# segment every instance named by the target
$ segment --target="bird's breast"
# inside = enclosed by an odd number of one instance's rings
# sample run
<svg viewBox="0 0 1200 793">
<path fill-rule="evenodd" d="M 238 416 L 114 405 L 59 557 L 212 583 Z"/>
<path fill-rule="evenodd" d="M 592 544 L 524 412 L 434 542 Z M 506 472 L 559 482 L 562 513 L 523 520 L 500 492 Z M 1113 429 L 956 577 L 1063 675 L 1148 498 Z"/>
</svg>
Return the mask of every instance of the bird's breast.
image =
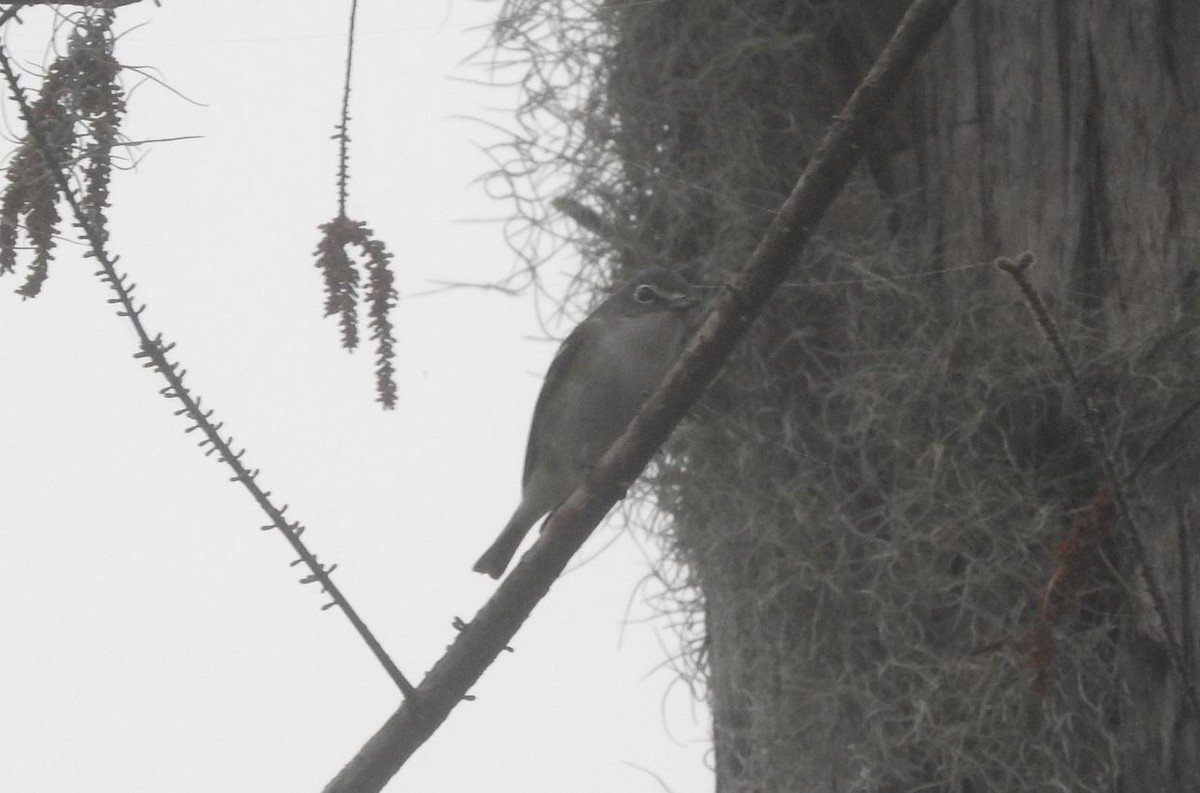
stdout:
<svg viewBox="0 0 1200 793">
<path fill-rule="evenodd" d="M 681 317 L 672 313 L 626 318 L 595 338 L 591 349 L 580 350 L 575 367 L 562 385 L 567 391 L 560 403 L 565 409 L 553 419 L 557 425 L 555 434 L 564 447 L 578 450 L 574 462 L 582 468 L 592 464 L 611 444 L 632 419 L 649 393 L 657 386 L 682 349 L 686 330 Z"/>
</svg>

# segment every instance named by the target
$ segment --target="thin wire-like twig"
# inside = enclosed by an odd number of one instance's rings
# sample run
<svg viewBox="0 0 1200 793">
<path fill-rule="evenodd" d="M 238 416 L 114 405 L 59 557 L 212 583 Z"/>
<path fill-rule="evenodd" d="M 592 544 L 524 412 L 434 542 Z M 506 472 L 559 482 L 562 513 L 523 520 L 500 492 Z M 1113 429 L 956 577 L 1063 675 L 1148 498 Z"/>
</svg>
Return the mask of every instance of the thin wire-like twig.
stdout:
<svg viewBox="0 0 1200 793">
<path fill-rule="evenodd" d="M 1149 559 L 1142 533 L 1131 508 L 1126 488 L 1127 477 L 1121 476 L 1116 462 L 1108 450 L 1100 417 L 1083 385 L 1078 372 L 1044 303 L 1025 274 L 1035 257 L 1026 251 L 1016 262 L 1003 258 L 996 261 L 998 268 L 1012 277 L 1035 318 L 1040 330 L 1054 353 L 1083 418 L 1087 431 L 1087 439 L 1106 479 L 1110 482 L 1119 516 L 1119 525 L 1125 527 L 1125 534 L 1136 557 L 1135 561 L 1142 574 L 1153 609 L 1160 623 L 1172 664 L 1180 678 L 1185 701 L 1194 717 L 1200 717 L 1200 701 L 1176 631 L 1170 617 L 1161 585 Z"/>
<path fill-rule="evenodd" d="M 108 302 L 118 305 L 118 315 L 129 319 L 141 347 L 134 357 L 146 360 L 145 367 L 156 369 L 169 383 L 160 391 L 165 397 L 177 399 L 183 406 L 176 413 L 187 416 L 192 423 L 188 431 L 200 430 L 203 437 L 198 445 L 209 447 L 205 455 L 217 453 L 219 461 L 228 465 L 234 473 L 230 480 L 242 484 L 271 521 L 264 529 L 278 529 L 299 557 L 295 564 L 303 564 L 310 572 L 301 583 L 319 582 L 332 601 L 323 608 L 338 605 L 388 674 L 406 697 L 411 697 L 416 690 L 398 668 L 334 582 L 331 574 L 336 565 L 325 567 L 300 538 L 304 529 L 301 523 L 285 519 L 286 506 L 276 507 L 269 492 L 260 488 L 256 481 L 258 470 L 248 468 L 242 459 L 245 449 L 235 451 L 232 435 L 221 435 L 223 423 L 210 421 L 213 411 L 203 409 L 201 398 L 193 396 L 184 383 L 186 371 L 170 360 L 168 354 L 174 345 L 165 342 L 161 334 L 151 334 L 141 317 L 146 305 L 134 300 L 132 294 L 135 287 L 116 267 L 119 257 L 109 255 L 105 245 L 105 231 L 97 225 L 76 196 L 61 163 L 57 161 L 34 116 L 6 50 L 0 43 L 0 69 L 26 126 L 27 132 L 42 157 L 59 193 L 68 205 L 89 247 L 87 255 L 96 259 L 101 268 L 95 274 L 116 293 Z"/>
<path fill-rule="evenodd" d="M 352 69 L 356 30 L 357 0 L 351 0 L 348 28 L 348 35 L 342 103 L 339 122 L 336 135 L 339 147 L 337 183 L 338 199 L 338 217 L 345 217 L 348 191 L 348 153 L 349 137 L 348 132 Z"/>
</svg>

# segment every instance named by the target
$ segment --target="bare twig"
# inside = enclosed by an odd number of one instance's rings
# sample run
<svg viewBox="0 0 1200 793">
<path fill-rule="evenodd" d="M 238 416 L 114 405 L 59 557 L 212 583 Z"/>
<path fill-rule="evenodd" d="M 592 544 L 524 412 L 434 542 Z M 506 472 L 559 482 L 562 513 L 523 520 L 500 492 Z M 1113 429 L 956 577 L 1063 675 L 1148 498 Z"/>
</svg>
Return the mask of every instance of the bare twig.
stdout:
<svg viewBox="0 0 1200 793">
<path fill-rule="evenodd" d="M 366 793 L 380 790 L 418 748 L 430 737 L 514 635 L 584 541 L 642 469 L 715 376 L 795 262 L 862 155 L 867 140 L 917 58 L 956 5 L 956 0 L 915 0 L 878 60 L 835 120 L 743 272 L 715 298 L 713 308 L 679 360 L 625 432 L 603 456 L 585 482 L 558 509 L 538 539 L 418 687 L 418 696 L 405 702 L 328 786 L 325 793 Z"/>
<path fill-rule="evenodd" d="M 339 147 L 337 177 L 338 207 L 338 217 L 345 217 L 348 177 L 348 153 L 349 137 L 348 132 L 352 69 L 356 30 L 357 0 L 352 0 L 348 25 L 348 35 L 342 103 L 336 135 Z"/>
<path fill-rule="evenodd" d="M 1200 701 L 1176 631 L 1166 606 L 1166 600 L 1156 572 L 1151 566 L 1142 531 L 1131 508 L 1127 492 L 1127 477 L 1120 475 L 1119 466 L 1108 449 L 1101 420 L 1081 381 L 1078 372 L 1044 303 L 1025 274 L 1033 261 L 1033 255 L 1027 252 L 1016 262 L 1006 259 L 997 259 L 997 266 L 1014 280 L 1057 359 L 1063 375 L 1076 401 L 1088 431 L 1088 441 L 1106 479 L 1111 485 L 1119 516 L 1118 524 L 1125 528 L 1125 535 L 1135 555 L 1135 561 L 1145 580 L 1153 609 L 1161 625 L 1171 662 L 1180 678 L 1185 699 L 1193 716 L 1200 717 Z"/>
<path fill-rule="evenodd" d="M 135 287 L 116 267 L 118 258 L 109 254 L 105 246 L 106 232 L 85 209 L 73 191 L 63 165 L 57 160 L 34 115 L 7 54 L 0 44 L 0 70 L 17 105 L 30 137 L 42 156 L 60 195 L 69 206 L 89 248 L 89 253 L 101 265 L 96 275 L 111 288 L 116 296 L 108 301 L 118 306 L 118 315 L 128 319 L 139 341 L 139 350 L 134 357 L 146 360 L 146 366 L 159 372 L 168 382 L 161 392 L 165 397 L 176 399 L 183 405 L 177 414 L 186 415 L 192 423 L 188 431 L 199 430 L 202 436 L 200 444 L 233 470 L 231 481 L 240 483 L 271 520 L 266 529 L 278 529 L 310 572 L 301 583 L 318 582 L 347 617 L 389 675 L 406 697 L 414 694 L 414 688 L 400 671 L 331 578 L 332 567 L 323 565 L 300 538 L 304 529 L 299 523 L 285 519 L 286 506 L 276 507 L 270 496 L 257 483 L 258 470 L 249 468 L 242 460 L 244 450 L 236 450 L 232 435 L 221 433 L 223 423 L 211 421 L 213 411 L 204 409 L 200 398 L 194 397 L 184 383 L 186 372 L 167 355 L 174 345 L 165 342 L 161 334 L 152 334 L 140 317 L 146 306 L 131 297 Z"/>
</svg>

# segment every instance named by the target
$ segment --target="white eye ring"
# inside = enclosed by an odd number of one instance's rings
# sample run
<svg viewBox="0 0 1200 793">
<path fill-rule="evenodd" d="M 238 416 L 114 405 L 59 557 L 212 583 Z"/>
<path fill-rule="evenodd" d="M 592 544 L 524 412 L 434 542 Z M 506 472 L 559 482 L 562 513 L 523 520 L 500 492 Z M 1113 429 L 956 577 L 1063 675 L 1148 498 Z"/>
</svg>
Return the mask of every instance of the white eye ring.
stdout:
<svg viewBox="0 0 1200 793">
<path fill-rule="evenodd" d="M 634 299 L 638 302 L 644 304 L 655 302 L 658 297 L 658 291 L 652 286 L 648 284 L 640 284 L 635 289 L 633 293 Z"/>
</svg>

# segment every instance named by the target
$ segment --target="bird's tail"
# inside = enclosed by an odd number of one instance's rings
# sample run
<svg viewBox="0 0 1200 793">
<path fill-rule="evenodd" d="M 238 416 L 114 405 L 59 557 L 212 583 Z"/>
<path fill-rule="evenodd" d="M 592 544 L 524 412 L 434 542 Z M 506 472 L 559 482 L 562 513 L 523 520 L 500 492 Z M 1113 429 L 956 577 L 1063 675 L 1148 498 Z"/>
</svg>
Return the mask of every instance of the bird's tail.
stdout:
<svg viewBox="0 0 1200 793">
<path fill-rule="evenodd" d="M 475 563 L 473 570 L 496 579 L 500 578 L 518 549 L 524 537 L 542 513 L 530 514 L 529 508 L 522 504 L 494 542 Z"/>
</svg>

